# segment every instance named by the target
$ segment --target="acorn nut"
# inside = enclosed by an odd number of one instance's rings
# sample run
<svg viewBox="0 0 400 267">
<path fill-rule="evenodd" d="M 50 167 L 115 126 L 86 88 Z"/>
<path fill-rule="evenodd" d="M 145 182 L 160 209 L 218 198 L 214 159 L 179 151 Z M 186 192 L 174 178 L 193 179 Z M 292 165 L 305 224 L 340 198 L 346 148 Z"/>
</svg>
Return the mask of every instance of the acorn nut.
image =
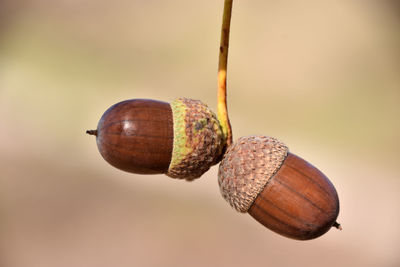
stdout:
<svg viewBox="0 0 400 267">
<path fill-rule="evenodd" d="M 306 240 L 315 238 L 325 233 L 333 226 L 340 229 L 340 225 L 336 221 L 339 211 L 339 201 L 335 188 L 324 174 L 301 158 L 289 152 L 286 145 L 274 138 L 265 136 L 249 136 L 240 138 L 235 143 L 228 147 L 219 167 L 218 180 L 222 196 L 239 212 L 248 212 L 252 217 L 271 230 L 277 233 L 293 239 Z"/>
<path fill-rule="evenodd" d="M 120 102 L 112 106 L 104 113 L 99 122 L 96 130 L 88 130 L 87 134 L 96 135 L 97 145 L 100 153 L 107 162 L 119 169 L 129 172 L 141 174 L 159 174 L 163 173 L 173 178 L 181 178 L 192 180 L 199 177 L 213 165 L 220 161 L 225 142 L 220 125 L 214 113 L 201 101 L 184 98 L 179 98 L 170 103 L 147 99 L 134 99 Z"/>
</svg>

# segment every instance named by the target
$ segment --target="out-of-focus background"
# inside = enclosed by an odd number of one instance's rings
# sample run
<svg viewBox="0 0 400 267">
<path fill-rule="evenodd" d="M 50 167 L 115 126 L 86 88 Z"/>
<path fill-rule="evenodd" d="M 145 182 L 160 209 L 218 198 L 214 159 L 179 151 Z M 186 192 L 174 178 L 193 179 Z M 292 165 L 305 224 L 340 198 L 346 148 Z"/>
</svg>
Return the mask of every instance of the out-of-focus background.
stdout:
<svg viewBox="0 0 400 267">
<path fill-rule="evenodd" d="M 335 185 L 340 198 L 341 208 L 338 220 L 343 226 L 343 232 L 333 229 L 320 238 L 310 241 L 295 241 L 279 236 L 263 227 L 248 215 L 236 213 L 221 197 L 217 183 L 217 166 L 192 183 L 171 179 L 163 175 L 145 176 L 125 173 L 110 166 L 99 156 L 94 137 L 85 135 L 85 130 L 95 128 L 100 117 L 109 106 L 121 100 L 133 98 L 150 98 L 168 101 L 180 96 L 203 100 L 216 110 L 216 74 L 223 1 L 207 0 L 200 1 L 54 0 L 0 0 L 0 267 L 135 266 L 400 266 L 400 141 L 400 7 L 398 1 L 364 1 L 352 0 L 330 1 L 235 1 L 232 22 L 228 80 L 229 109 L 235 137 L 253 134 L 264 134 L 277 137 L 288 144 L 292 152 L 305 158 L 325 173 Z"/>
</svg>

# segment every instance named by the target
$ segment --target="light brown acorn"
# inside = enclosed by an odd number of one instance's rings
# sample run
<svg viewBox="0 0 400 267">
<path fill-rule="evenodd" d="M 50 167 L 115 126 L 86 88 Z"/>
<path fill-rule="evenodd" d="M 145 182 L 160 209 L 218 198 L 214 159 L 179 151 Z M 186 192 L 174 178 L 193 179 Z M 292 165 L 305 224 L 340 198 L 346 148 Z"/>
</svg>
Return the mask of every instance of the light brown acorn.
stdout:
<svg viewBox="0 0 400 267">
<path fill-rule="evenodd" d="M 96 136 L 97 144 L 100 153 L 106 161 L 115 167 L 125 171 L 141 174 L 159 174 L 164 173 L 170 177 L 191 180 L 199 177 L 213 165 L 220 161 L 225 143 L 221 128 L 215 114 L 201 101 L 184 98 L 179 98 L 170 103 L 147 99 L 133 99 L 120 102 L 112 106 L 104 113 L 99 122 L 96 130 L 90 130 L 86 133 Z"/>
<path fill-rule="evenodd" d="M 227 149 L 219 167 L 218 180 L 221 192 L 224 198 L 239 212 L 247 212 L 264 226 L 280 234 L 293 239 L 306 240 L 315 238 L 325 233 L 333 226 L 342 229 L 336 221 L 339 211 L 339 201 L 335 188 L 324 174 L 301 158 L 289 152 L 286 145 L 274 138 L 265 136 L 250 136 L 240 138 Z"/>
</svg>

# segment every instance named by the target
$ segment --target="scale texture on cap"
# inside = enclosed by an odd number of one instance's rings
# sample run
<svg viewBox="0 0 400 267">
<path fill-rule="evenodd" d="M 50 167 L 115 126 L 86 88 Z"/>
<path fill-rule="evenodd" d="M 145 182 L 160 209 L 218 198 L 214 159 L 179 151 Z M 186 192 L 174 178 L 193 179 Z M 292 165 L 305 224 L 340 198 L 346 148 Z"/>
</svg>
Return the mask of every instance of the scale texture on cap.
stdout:
<svg viewBox="0 0 400 267">
<path fill-rule="evenodd" d="M 209 169 L 213 165 L 217 163 L 220 158 L 225 142 L 221 128 L 215 114 L 201 101 L 184 98 L 179 98 L 171 103 L 173 115 L 173 124 L 174 132 L 173 151 L 171 160 L 167 175 L 174 178 L 183 178 L 188 180 L 192 180 L 199 177 Z"/>
<path fill-rule="evenodd" d="M 219 167 L 218 180 L 222 196 L 238 211 L 246 213 L 258 195 L 264 188 L 270 178 L 278 171 L 286 157 L 288 152 L 287 146 L 275 138 L 264 136 L 249 136 L 240 138 L 228 148 L 223 158 Z"/>
</svg>

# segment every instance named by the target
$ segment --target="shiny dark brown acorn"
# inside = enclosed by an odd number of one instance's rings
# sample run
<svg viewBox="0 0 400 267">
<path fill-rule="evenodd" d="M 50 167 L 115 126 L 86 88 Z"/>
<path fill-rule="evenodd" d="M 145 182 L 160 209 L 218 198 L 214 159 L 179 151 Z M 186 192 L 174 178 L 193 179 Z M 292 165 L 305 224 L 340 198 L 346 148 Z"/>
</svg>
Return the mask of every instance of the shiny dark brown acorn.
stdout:
<svg viewBox="0 0 400 267">
<path fill-rule="evenodd" d="M 289 152 L 287 147 L 277 139 L 265 136 L 250 136 L 241 138 L 227 149 L 219 168 L 218 179 L 222 195 L 235 209 L 241 212 L 247 212 L 255 219 L 268 228 L 277 233 L 293 239 L 304 240 L 312 239 L 320 236 L 327 232 L 332 226 L 341 229 L 336 221 L 339 211 L 339 201 L 335 188 L 324 174 L 301 158 Z"/>
<path fill-rule="evenodd" d="M 133 99 L 120 102 L 112 106 L 104 113 L 99 122 L 96 130 L 88 130 L 87 133 L 96 136 L 98 149 L 105 160 L 116 168 L 133 173 L 144 174 L 159 174 L 164 173 L 170 177 L 191 180 L 199 177 L 220 160 L 223 148 L 225 144 L 220 125 L 215 115 L 206 105 L 199 101 L 183 98 L 179 98 L 170 103 L 147 99 Z"/>
</svg>

